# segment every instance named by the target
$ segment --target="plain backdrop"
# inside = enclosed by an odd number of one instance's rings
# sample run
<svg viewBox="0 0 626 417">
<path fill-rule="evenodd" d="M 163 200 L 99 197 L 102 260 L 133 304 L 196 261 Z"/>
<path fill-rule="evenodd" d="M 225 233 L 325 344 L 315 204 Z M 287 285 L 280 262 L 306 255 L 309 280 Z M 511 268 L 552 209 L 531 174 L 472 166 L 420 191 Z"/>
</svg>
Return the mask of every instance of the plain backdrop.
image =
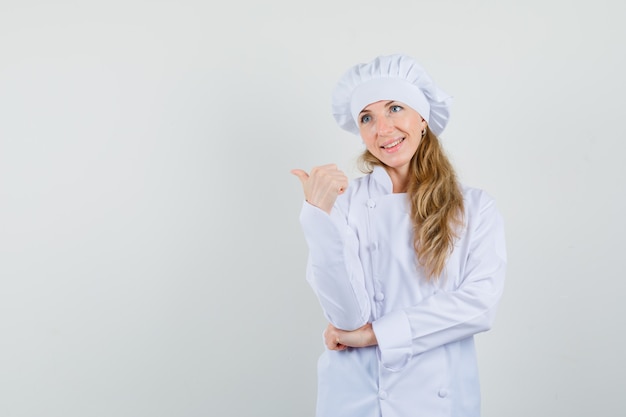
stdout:
<svg viewBox="0 0 626 417">
<path fill-rule="evenodd" d="M 359 138 L 338 129 L 330 113 L 330 95 L 335 82 L 351 65 L 398 51 L 414 56 L 455 100 L 450 124 L 441 139 L 463 183 L 485 189 L 495 198 L 506 222 L 509 263 L 506 287 L 493 331 L 477 336 L 484 417 L 570 416 L 626 416 L 624 343 L 626 275 L 622 263 L 626 251 L 624 133 L 626 102 L 625 7 L 623 1 L 494 0 L 300 1 L 88 1 L 0 0 L 0 417 L 192 417 L 199 416 L 302 417 L 315 415 L 316 359 L 322 351 L 321 334 L 325 324 L 320 308 L 304 277 L 307 248 L 297 219 L 303 199 L 299 181 L 288 170 L 335 162 L 351 177 L 360 175 L 354 163 L 363 146 Z"/>
</svg>

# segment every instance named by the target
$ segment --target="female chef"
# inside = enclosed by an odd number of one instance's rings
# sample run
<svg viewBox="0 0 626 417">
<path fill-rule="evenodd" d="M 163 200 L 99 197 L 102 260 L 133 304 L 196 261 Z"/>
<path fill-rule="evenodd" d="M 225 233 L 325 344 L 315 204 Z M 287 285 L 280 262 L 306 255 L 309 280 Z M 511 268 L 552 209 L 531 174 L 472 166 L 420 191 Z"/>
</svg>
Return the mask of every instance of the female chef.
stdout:
<svg viewBox="0 0 626 417">
<path fill-rule="evenodd" d="M 503 222 L 492 198 L 482 190 L 461 185 L 438 140 L 448 122 L 451 97 L 437 87 L 419 64 L 406 55 L 379 56 L 369 63 L 355 65 L 339 79 L 332 96 L 333 114 L 340 127 L 361 136 L 366 148 L 360 159 L 366 175 L 351 181 L 333 164 L 315 167 L 308 173 L 297 168 L 291 172 L 301 180 L 305 197 L 300 219 L 309 251 L 307 279 L 317 296 L 329 324 L 324 334 L 326 348 L 318 363 L 317 417 L 480 417 L 480 396 L 474 335 L 490 329 L 503 288 L 506 260 Z"/>
</svg>

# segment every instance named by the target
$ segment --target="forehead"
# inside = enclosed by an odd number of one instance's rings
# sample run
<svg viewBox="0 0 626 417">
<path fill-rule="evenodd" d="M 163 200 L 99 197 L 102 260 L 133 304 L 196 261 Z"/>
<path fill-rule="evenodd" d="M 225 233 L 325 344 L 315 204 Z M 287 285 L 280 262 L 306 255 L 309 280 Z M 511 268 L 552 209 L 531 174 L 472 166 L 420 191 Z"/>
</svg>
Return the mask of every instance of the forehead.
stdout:
<svg viewBox="0 0 626 417">
<path fill-rule="evenodd" d="M 403 104 L 394 100 L 380 100 L 375 102 L 371 103 L 364 107 L 362 111 L 367 111 L 374 110 L 378 108 L 384 108 L 389 106 L 392 104 Z"/>
<path fill-rule="evenodd" d="M 380 100 L 375 102 L 371 103 L 364 107 L 361 113 L 366 112 L 373 112 L 381 110 L 384 110 L 393 105 L 398 105 L 403 107 L 411 112 L 419 113 L 414 109 L 410 106 L 403 102 L 396 100 Z"/>
</svg>

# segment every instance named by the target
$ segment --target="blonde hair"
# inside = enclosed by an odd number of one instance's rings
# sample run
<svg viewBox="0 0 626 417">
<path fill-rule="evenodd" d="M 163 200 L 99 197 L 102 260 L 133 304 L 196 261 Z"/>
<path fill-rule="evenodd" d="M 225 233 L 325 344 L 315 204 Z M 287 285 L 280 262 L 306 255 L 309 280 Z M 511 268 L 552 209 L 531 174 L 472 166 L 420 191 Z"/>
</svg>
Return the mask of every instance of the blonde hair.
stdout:
<svg viewBox="0 0 626 417">
<path fill-rule="evenodd" d="M 464 206 L 462 193 L 454 170 L 435 134 L 427 127 L 426 133 L 410 163 L 408 194 L 411 207 L 411 215 L 414 231 L 414 246 L 419 264 L 424 268 L 427 280 L 432 281 L 438 279 L 443 272 L 448 258 L 452 251 L 460 229 L 464 223 Z M 369 151 L 365 150 L 359 158 L 360 169 L 366 173 L 372 172 L 372 166 L 377 165 L 383 166 L 382 162 L 372 155 Z"/>
</svg>

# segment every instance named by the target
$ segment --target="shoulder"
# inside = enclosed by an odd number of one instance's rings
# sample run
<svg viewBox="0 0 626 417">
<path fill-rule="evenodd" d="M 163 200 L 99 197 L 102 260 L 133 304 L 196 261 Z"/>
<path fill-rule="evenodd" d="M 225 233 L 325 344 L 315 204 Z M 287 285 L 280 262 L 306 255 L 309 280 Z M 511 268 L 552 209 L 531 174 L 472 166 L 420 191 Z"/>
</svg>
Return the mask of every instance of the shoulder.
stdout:
<svg viewBox="0 0 626 417">
<path fill-rule="evenodd" d="M 474 249 L 478 245 L 488 245 L 495 254 L 502 260 L 506 261 L 506 254 L 505 231 L 504 219 L 497 206 L 494 197 L 483 189 L 465 186 L 461 186 L 464 199 L 465 219 L 465 224 L 466 228 L 465 237 L 471 241 Z"/>
<path fill-rule="evenodd" d="M 462 185 L 461 187 L 464 200 L 464 206 L 466 227 L 470 230 L 503 230 L 504 226 L 504 220 L 497 206 L 493 196 L 483 189 Z"/>
<path fill-rule="evenodd" d="M 350 179 L 348 187 L 345 192 L 338 197 L 345 200 L 345 199 L 350 200 L 350 199 L 366 190 L 370 181 L 372 174 L 364 174 L 364 175 Z"/>
<path fill-rule="evenodd" d="M 351 179 L 345 192 L 338 196 L 335 204 L 335 208 L 339 209 L 341 212 L 346 213 L 350 212 L 352 206 L 356 205 L 368 199 L 369 193 L 369 185 L 371 178 L 371 174 L 366 174 L 352 179 Z"/>
<path fill-rule="evenodd" d="M 484 189 L 466 185 L 467 184 L 460 184 L 460 188 L 464 197 L 464 199 L 469 200 L 474 200 L 489 199 L 493 199 L 489 193 Z"/>
<path fill-rule="evenodd" d="M 367 173 L 357 177 L 351 178 L 349 182 L 351 186 L 358 186 L 364 184 L 368 182 L 372 176 L 372 173 Z"/>
<path fill-rule="evenodd" d="M 465 185 L 461 185 L 461 188 L 464 200 L 464 208 L 466 220 L 470 225 L 476 222 L 481 223 L 487 221 L 500 221 L 501 215 L 496 204 L 495 198 L 485 190 L 480 188 L 472 187 Z"/>
</svg>

